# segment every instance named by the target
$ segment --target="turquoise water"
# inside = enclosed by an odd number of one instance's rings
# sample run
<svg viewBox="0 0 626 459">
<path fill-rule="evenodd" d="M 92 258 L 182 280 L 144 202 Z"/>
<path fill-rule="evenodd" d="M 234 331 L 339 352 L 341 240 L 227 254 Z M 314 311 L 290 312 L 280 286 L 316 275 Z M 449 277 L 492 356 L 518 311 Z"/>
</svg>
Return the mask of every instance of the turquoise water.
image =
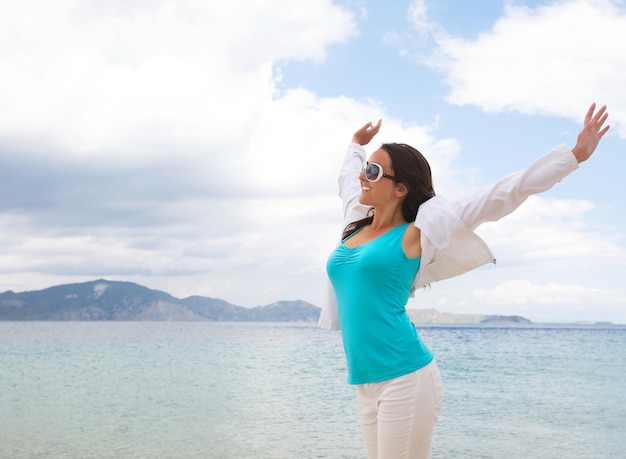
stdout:
<svg viewBox="0 0 626 459">
<path fill-rule="evenodd" d="M 151 322 L 0 322 L 0 458 L 364 458 L 356 413 L 353 388 L 345 383 L 346 372 L 339 334 L 304 325 L 283 324 Z M 433 326 L 420 328 L 424 340 L 434 351 L 444 378 L 445 400 L 433 442 L 433 458 L 543 458 L 626 458 L 626 327 L 538 326 L 514 328 Z"/>
</svg>

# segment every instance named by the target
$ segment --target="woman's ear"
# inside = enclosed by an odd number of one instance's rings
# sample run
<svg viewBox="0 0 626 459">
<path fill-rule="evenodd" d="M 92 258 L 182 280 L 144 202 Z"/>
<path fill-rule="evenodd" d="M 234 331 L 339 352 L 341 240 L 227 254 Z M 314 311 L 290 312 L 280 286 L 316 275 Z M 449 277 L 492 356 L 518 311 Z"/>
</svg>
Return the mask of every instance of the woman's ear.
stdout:
<svg viewBox="0 0 626 459">
<path fill-rule="evenodd" d="M 405 183 L 401 182 L 396 184 L 396 186 L 395 193 L 396 197 L 401 198 L 407 195 L 409 190 L 408 191 L 408 187 Z"/>
</svg>

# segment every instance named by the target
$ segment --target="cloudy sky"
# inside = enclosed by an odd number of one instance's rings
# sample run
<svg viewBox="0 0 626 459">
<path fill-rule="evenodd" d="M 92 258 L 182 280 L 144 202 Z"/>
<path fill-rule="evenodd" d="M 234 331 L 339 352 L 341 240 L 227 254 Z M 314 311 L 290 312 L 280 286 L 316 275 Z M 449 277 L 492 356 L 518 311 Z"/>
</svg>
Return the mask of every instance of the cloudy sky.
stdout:
<svg viewBox="0 0 626 459">
<path fill-rule="evenodd" d="M 320 306 L 324 295 L 325 263 L 341 229 L 340 202 L 336 193 L 336 173 L 352 133 L 369 120 L 383 119 L 383 128 L 368 150 L 387 140 L 410 143 L 426 154 L 432 164 L 436 191 L 451 200 L 469 194 L 522 167 L 562 141 L 572 147 L 589 103 L 607 104 L 612 127 L 593 158 L 549 192 L 530 199 L 514 215 L 479 228 L 499 262 L 417 293 L 408 305 L 450 312 L 519 314 L 536 321 L 607 320 L 626 324 L 626 47 L 626 4 L 616 0 L 510 1 L 482 0 L 479 8 L 465 0 L 311 0 L 304 3 L 290 0 L 8 0 L 0 3 L 0 291 L 24 291 L 101 278 L 136 282 L 181 297 L 199 295 L 220 298 L 241 306 L 255 306 L 288 299 L 303 299 Z"/>
</svg>

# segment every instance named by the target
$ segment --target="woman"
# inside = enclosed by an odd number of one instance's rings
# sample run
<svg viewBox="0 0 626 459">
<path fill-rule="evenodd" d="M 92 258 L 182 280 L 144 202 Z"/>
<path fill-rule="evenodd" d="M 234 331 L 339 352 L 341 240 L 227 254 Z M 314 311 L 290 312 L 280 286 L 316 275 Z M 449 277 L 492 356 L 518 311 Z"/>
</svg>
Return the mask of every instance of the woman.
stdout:
<svg viewBox="0 0 626 459">
<path fill-rule="evenodd" d="M 486 244 L 472 231 L 482 223 L 497 220 L 513 211 L 531 195 L 549 189 L 591 156 L 604 134 L 608 131 L 606 106 L 598 110 L 593 103 L 585 116 L 584 126 L 573 149 L 561 144 L 522 171 L 505 177 L 484 193 L 451 203 L 434 194 L 429 163 L 416 149 L 404 144 L 384 144 L 374 152 L 366 164 L 364 147 L 378 132 L 382 122 L 368 123 L 354 134 L 339 175 L 340 195 L 343 201 L 345 228 L 341 242 L 328 259 L 327 269 L 332 286 L 328 301 L 320 316 L 320 326 L 329 329 L 341 328 L 348 369 L 348 383 L 356 385 L 358 411 L 368 457 L 374 459 L 429 458 L 433 430 L 441 407 L 443 392 L 440 374 L 432 354 L 422 341 L 406 312 L 405 305 L 414 290 L 434 282 L 456 276 L 495 260 Z"/>
</svg>

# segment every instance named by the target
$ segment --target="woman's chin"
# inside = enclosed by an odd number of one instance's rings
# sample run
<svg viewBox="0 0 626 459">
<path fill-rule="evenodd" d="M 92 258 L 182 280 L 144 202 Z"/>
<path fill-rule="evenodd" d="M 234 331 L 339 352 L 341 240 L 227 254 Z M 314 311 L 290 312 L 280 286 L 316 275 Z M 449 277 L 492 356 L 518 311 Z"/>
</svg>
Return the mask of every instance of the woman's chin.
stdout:
<svg viewBox="0 0 626 459">
<path fill-rule="evenodd" d="M 369 192 L 365 191 L 362 191 L 360 196 L 359 201 L 362 205 L 372 205 L 370 198 Z"/>
</svg>

